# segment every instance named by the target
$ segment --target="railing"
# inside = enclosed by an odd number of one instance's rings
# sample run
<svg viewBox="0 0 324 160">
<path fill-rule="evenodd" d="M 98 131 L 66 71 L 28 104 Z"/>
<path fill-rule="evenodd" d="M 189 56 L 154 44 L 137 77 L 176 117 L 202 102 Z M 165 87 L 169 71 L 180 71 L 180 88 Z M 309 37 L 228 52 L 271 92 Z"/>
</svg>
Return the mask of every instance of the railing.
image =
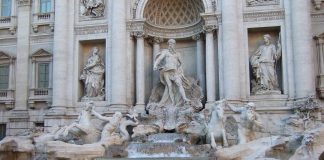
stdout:
<svg viewBox="0 0 324 160">
<path fill-rule="evenodd" d="M 54 12 L 48 12 L 46 13 L 36 13 L 32 16 L 34 16 L 34 22 L 32 22 L 36 24 L 40 23 L 43 24 L 41 23 L 45 23 L 54 22 Z"/>
<path fill-rule="evenodd" d="M 10 24 L 11 22 L 11 17 L 0 17 L 0 24 Z"/>
<path fill-rule="evenodd" d="M 9 101 L 14 100 L 14 90 L 5 89 L 1 89 L 0 92 L 0 103 L 4 101 Z"/>
<path fill-rule="evenodd" d="M 14 16 L 5 16 L 1 17 L 0 15 L 0 29 L 8 29 L 11 31 L 9 32 L 15 33 L 16 23 L 16 17 Z"/>
<path fill-rule="evenodd" d="M 34 96 L 47 96 L 49 91 L 47 90 L 49 89 L 35 89 L 34 92 Z"/>
<path fill-rule="evenodd" d="M 52 89 L 50 88 L 36 88 L 34 89 L 30 89 L 29 97 L 29 101 L 49 101 L 51 99 L 52 93 Z"/>
</svg>

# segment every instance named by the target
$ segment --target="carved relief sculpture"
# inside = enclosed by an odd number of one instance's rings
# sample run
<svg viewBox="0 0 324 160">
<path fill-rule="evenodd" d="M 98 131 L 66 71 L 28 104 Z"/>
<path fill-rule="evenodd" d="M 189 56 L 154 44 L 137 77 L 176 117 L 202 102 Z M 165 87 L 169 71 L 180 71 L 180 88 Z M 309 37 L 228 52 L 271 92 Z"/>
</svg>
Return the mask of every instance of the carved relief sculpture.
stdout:
<svg viewBox="0 0 324 160">
<path fill-rule="evenodd" d="M 253 103 L 248 103 L 246 106 L 237 108 L 237 107 L 232 106 L 231 104 L 227 104 L 231 110 L 237 113 L 240 113 L 240 122 L 238 126 L 238 130 L 239 144 L 243 144 L 254 140 L 256 139 L 255 133 L 257 130 L 258 129 L 263 129 L 263 126 L 261 120 L 260 122 L 260 117 L 256 111 L 255 110 L 255 104 Z"/>
<path fill-rule="evenodd" d="M 264 44 L 260 46 L 259 47 L 255 53 L 250 57 L 250 62 L 252 67 L 254 80 L 253 78 L 252 83 L 252 94 L 280 94 L 279 86 L 278 81 L 276 69 L 277 61 L 280 59 L 281 55 L 281 49 L 280 38 L 277 43 L 277 49 L 275 45 L 271 43 L 271 37 L 269 34 L 265 34 L 267 35 L 264 35 Z"/>
<path fill-rule="evenodd" d="M 91 54 L 89 57 L 80 77 L 80 78 L 84 83 L 85 96 L 82 99 L 82 101 L 90 100 L 99 101 L 104 99 L 104 94 L 105 96 L 104 89 L 104 79 L 105 67 L 103 62 L 99 55 L 99 50 L 96 46 L 91 49 Z"/>
<path fill-rule="evenodd" d="M 85 16 L 89 16 L 98 17 L 104 16 L 105 5 L 103 1 L 104 0 L 80 0 L 80 9 L 81 15 Z"/>
</svg>

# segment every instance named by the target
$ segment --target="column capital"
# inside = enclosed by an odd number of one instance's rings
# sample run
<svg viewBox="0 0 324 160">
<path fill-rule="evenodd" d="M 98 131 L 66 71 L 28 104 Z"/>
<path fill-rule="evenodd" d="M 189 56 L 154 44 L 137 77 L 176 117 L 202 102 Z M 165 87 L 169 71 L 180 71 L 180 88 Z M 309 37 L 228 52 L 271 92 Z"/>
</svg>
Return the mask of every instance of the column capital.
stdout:
<svg viewBox="0 0 324 160">
<path fill-rule="evenodd" d="M 29 0 L 16 0 L 18 1 L 18 5 L 19 7 L 26 6 L 30 6 L 31 5 L 31 1 Z"/>
<path fill-rule="evenodd" d="M 206 25 L 202 27 L 204 28 L 203 29 L 205 33 L 210 33 L 214 32 L 217 28 L 217 26 L 215 25 Z"/>
<path fill-rule="evenodd" d="M 315 9 L 320 10 L 321 8 L 322 0 L 313 0 L 314 7 Z"/>
<path fill-rule="evenodd" d="M 134 31 L 129 33 L 132 35 L 130 36 L 134 36 L 136 38 L 145 38 L 146 36 L 144 31 Z"/>
<path fill-rule="evenodd" d="M 317 43 L 320 44 L 324 44 L 324 32 L 323 34 L 314 36 L 314 41 L 315 39 Z"/>
<path fill-rule="evenodd" d="M 154 37 L 152 38 L 153 42 L 154 43 L 159 44 L 163 42 L 165 40 L 162 38 L 158 37 Z"/>
<path fill-rule="evenodd" d="M 154 45 L 155 44 L 159 44 L 163 42 L 165 40 L 163 38 L 157 37 L 150 37 L 150 39 L 148 41 L 149 43 Z"/>
<path fill-rule="evenodd" d="M 192 39 L 196 41 L 201 40 L 202 40 L 203 36 L 202 38 L 201 34 L 197 34 L 193 36 L 192 35 Z"/>
</svg>

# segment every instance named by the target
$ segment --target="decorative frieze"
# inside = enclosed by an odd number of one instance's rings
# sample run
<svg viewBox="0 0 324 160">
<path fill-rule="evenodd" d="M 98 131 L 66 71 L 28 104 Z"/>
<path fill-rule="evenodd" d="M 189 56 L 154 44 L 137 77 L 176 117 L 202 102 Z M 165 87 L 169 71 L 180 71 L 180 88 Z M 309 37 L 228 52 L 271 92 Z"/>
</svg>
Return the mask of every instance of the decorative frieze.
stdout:
<svg viewBox="0 0 324 160">
<path fill-rule="evenodd" d="M 27 6 L 31 5 L 31 1 L 29 0 L 18 0 L 18 4 L 19 8 L 21 6 Z"/>
<path fill-rule="evenodd" d="M 165 29 L 156 27 L 149 24 L 145 24 L 144 27 L 144 31 L 147 35 L 155 37 L 160 37 L 168 39 L 173 38 L 183 38 L 192 37 L 192 36 L 200 33 L 203 32 L 203 23 L 201 22 L 197 24 L 196 25 L 184 28 L 170 29 Z"/>
<path fill-rule="evenodd" d="M 280 11 L 275 11 L 259 12 L 250 12 L 244 13 L 243 18 L 244 18 L 244 22 L 253 22 L 266 21 L 279 20 L 283 20 L 285 18 L 285 14 L 284 10 L 278 10 Z"/>
<path fill-rule="evenodd" d="M 74 31 L 76 35 L 81 35 L 94 34 L 107 33 L 108 31 L 108 25 L 101 25 L 97 26 L 93 26 L 79 27 L 75 27 L 75 31 Z"/>
<path fill-rule="evenodd" d="M 246 0 L 246 6 L 250 7 L 259 6 L 274 5 L 278 5 L 280 4 L 280 0 Z"/>
</svg>

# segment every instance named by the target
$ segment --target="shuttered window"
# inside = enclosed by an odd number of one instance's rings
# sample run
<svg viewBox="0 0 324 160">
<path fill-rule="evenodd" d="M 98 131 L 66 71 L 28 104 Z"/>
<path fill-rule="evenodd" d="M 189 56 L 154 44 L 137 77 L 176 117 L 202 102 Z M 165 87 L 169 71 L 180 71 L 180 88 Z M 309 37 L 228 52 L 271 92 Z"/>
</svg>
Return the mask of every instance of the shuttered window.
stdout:
<svg viewBox="0 0 324 160">
<path fill-rule="evenodd" d="M 9 65 L 0 65 L 0 89 L 8 89 L 9 81 Z"/>
<path fill-rule="evenodd" d="M 49 84 L 49 63 L 39 63 L 38 66 L 38 88 L 48 88 Z"/>
</svg>

